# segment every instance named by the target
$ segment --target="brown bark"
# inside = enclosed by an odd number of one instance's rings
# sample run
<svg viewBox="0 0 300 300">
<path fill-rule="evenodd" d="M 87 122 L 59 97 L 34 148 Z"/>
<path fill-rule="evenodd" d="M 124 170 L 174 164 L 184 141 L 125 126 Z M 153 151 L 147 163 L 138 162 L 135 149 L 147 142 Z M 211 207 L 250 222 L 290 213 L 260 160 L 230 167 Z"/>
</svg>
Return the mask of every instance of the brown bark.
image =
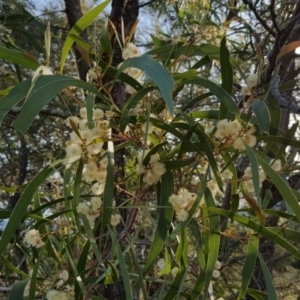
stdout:
<svg viewBox="0 0 300 300">
<path fill-rule="evenodd" d="M 83 14 L 81 9 L 80 0 L 65 0 L 65 7 L 66 7 L 65 11 L 67 16 L 69 26 L 71 29 L 82 16 Z M 87 64 L 82 58 L 81 54 L 76 47 L 75 43 L 73 49 L 75 54 L 77 67 L 80 79 L 85 81 L 86 80 L 86 76 L 89 69 L 88 65 Z M 87 35 L 85 31 L 83 31 L 80 36 L 86 41 L 88 41 L 88 39 Z"/>
<path fill-rule="evenodd" d="M 123 18 L 125 38 L 128 36 L 134 23 L 137 21 L 138 15 L 138 0 L 113 0 L 111 13 L 109 19 L 113 23 L 117 30 L 117 34 L 121 37 L 121 21 Z M 114 157 L 115 161 L 115 183 L 118 184 L 121 189 L 115 188 L 114 195 L 116 202 L 117 207 L 122 204 L 127 200 L 127 196 L 125 192 L 125 184 L 122 183 L 125 177 L 124 167 L 125 165 L 125 149 L 116 150 Z M 108 299 L 126 300 L 126 296 L 122 279 L 121 277 L 117 282 L 106 287 L 103 292 L 102 295 Z M 117 82 L 114 86 L 111 92 L 112 98 L 116 106 L 120 109 L 122 109 L 128 99 L 128 95 L 125 90 L 125 84 L 121 82 Z M 122 54 L 122 50 L 116 39 L 113 35 L 111 41 L 113 52 L 112 66 L 118 66 L 123 61 Z M 128 209 L 121 209 L 120 211 L 124 223 L 126 222 Z M 125 228 L 120 224 L 117 228 L 119 233 Z M 111 78 L 107 78 L 103 80 L 108 82 Z M 119 143 L 115 143 L 116 146 Z"/>
</svg>

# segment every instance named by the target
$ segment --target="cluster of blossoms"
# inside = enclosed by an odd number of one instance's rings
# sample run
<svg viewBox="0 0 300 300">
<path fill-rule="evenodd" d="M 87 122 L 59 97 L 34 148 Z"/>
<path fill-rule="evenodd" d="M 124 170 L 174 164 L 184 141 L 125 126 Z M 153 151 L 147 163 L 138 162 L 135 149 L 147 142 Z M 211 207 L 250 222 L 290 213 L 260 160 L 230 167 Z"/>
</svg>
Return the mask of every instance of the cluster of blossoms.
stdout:
<svg viewBox="0 0 300 300">
<path fill-rule="evenodd" d="M 253 177 L 251 169 L 251 167 L 247 167 L 244 172 L 244 185 L 249 193 L 253 193 L 254 191 Z M 262 182 L 266 179 L 266 175 L 262 169 L 260 167 L 259 169 L 259 183 L 262 184 Z"/>
<path fill-rule="evenodd" d="M 69 284 L 66 284 L 69 278 L 69 274 L 67 270 L 64 270 L 57 275 L 53 280 L 47 279 L 39 283 L 37 287 L 39 291 L 39 293 L 46 294 L 46 299 L 49 300 L 73 300 L 75 299 L 75 295 L 74 286 L 70 286 Z M 25 288 L 24 293 L 24 297 L 28 297 L 29 295 L 30 284 L 30 280 L 29 280 Z"/>
<path fill-rule="evenodd" d="M 65 161 L 65 165 L 71 164 L 76 161 L 83 157 L 85 158 L 85 161 L 94 161 L 97 156 L 105 151 L 102 149 L 103 145 L 102 138 L 107 138 L 109 129 L 109 122 L 106 120 L 104 120 L 104 112 L 100 109 L 96 108 L 93 112 L 93 128 L 90 129 L 87 124 L 87 111 L 85 107 L 80 109 L 80 118 L 73 116 L 68 118 L 66 124 L 72 127 L 71 123 L 75 125 L 77 130 L 71 132 L 70 136 L 70 140 L 66 142 L 66 149 L 65 149 L 67 157 Z"/>
<path fill-rule="evenodd" d="M 132 43 L 127 43 L 125 48 L 122 51 L 122 58 L 125 60 L 129 58 L 140 56 L 140 52 L 136 45 L 135 45 Z M 142 73 L 143 75 L 142 71 L 136 68 L 130 67 L 131 68 L 126 68 L 123 72 L 129 76 L 130 76 L 136 80 L 137 81 L 141 83 Z M 136 91 L 134 88 L 129 85 L 126 84 L 126 92 L 130 94 L 134 94 Z M 120 67 L 122 64 L 119 65 L 119 66 Z"/>
<path fill-rule="evenodd" d="M 226 34 L 226 27 L 224 26 L 219 26 L 219 27 L 211 25 L 206 25 L 206 26 L 202 23 L 200 24 L 193 24 L 190 26 L 194 34 L 196 39 L 201 43 L 206 44 L 208 43 L 214 45 L 219 45 L 223 36 Z M 201 4 L 202 6 L 202 1 Z"/>
<path fill-rule="evenodd" d="M 90 225 L 93 226 L 96 218 L 100 216 L 101 213 L 102 201 L 100 197 L 93 197 L 90 202 L 89 205 L 85 202 L 79 203 L 76 208 L 77 212 L 82 214 L 86 216 L 87 220 L 88 220 Z"/>
<path fill-rule="evenodd" d="M 147 166 L 143 165 L 143 158 L 146 157 L 146 156 L 149 151 L 144 151 L 143 153 L 139 153 L 137 157 L 136 172 L 139 175 L 144 174 L 143 179 L 143 180 L 146 184 L 151 185 L 156 184 L 161 178 L 161 177 L 166 171 L 165 165 L 163 163 L 159 162 L 160 158 L 158 153 L 151 155 L 149 162 Z"/>
<path fill-rule="evenodd" d="M 85 215 L 92 226 L 95 220 L 101 213 L 102 200 L 99 196 L 104 192 L 105 182 L 106 182 L 107 170 L 106 170 L 108 162 L 103 147 L 103 140 L 108 139 L 109 127 L 109 121 L 104 119 L 104 112 L 100 109 L 97 108 L 93 110 L 93 127 L 89 129 L 87 118 L 87 112 L 86 108 L 80 108 L 80 117 L 70 117 L 67 121 L 67 123 L 73 130 L 70 135 L 70 140 L 66 142 L 66 153 L 67 157 L 65 161 L 66 165 L 72 164 L 80 159 L 84 160 L 83 178 L 87 183 L 91 184 L 91 191 L 94 196 L 91 200 L 89 204 L 85 203 L 81 203 L 76 207 L 77 212 Z"/>
<path fill-rule="evenodd" d="M 255 146 L 256 142 L 256 138 L 253 134 L 257 130 L 252 124 L 248 124 L 246 128 L 243 128 L 239 122 L 235 120 L 234 121 L 222 120 L 216 124 L 216 130 L 213 135 L 215 139 L 215 150 L 221 149 L 224 147 L 232 146 L 239 151 L 245 151 L 245 143 L 250 147 Z"/>
<path fill-rule="evenodd" d="M 255 74 L 249 74 L 249 75 L 246 80 L 246 82 L 247 86 L 243 86 L 241 89 L 241 94 L 244 96 L 250 96 L 252 93 L 253 88 L 257 86 L 258 82 L 258 76 Z"/>
<path fill-rule="evenodd" d="M 24 237 L 24 242 L 28 244 L 33 247 L 38 248 L 40 248 L 44 246 L 45 244 L 42 240 L 42 239 L 38 230 L 34 229 L 30 229 L 32 230 L 27 231 Z"/>
<path fill-rule="evenodd" d="M 185 189 L 180 189 L 177 194 L 172 194 L 169 198 L 169 203 L 171 203 L 176 214 L 176 219 L 179 221 L 183 222 L 187 220 L 189 215 L 190 210 L 194 204 L 196 199 L 196 194 L 192 193 Z M 193 216 L 197 216 L 200 212 L 200 208 L 198 208 Z"/>
<path fill-rule="evenodd" d="M 75 298 L 74 287 L 65 284 L 67 281 L 69 277 L 68 271 L 64 269 L 59 275 L 58 281 L 56 283 L 56 289 L 52 289 L 48 291 L 46 295 L 46 299 L 51 300 L 74 300 Z"/>
</svg>

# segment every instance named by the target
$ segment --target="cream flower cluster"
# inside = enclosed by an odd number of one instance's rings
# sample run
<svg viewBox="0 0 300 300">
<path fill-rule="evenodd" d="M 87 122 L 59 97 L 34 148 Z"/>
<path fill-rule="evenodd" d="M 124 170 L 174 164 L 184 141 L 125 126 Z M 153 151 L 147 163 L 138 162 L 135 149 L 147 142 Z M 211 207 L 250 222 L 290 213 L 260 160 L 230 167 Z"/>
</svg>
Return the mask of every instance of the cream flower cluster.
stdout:
<svg viewBox="0 0 300 300">
<path fill-rule="evenodd" d="M 46 299 L 51 300 L 74 300 L 75 298 L 74 286 L 72 287 L 69 285 L 65 285 L 69 277 L 69 274 L 67 270 L 63 270 L 59 275 L 59 279 L 56 283 L 56 289 L 52 289 L 48 291 L 46 295 Z"/>
<path fill-rule="evenodd" d="M 255 74 L 249 74 L 249 75 L 246 80 L 246 82 L 247 86 L 243 86 L 241 89 L 241 94 L 244 96 L 249 95 L 253 94 L 252 93 L 253 88 L 257 86 L 259 77 Z"/>
<path fill-rule="evenodd" d="M 91 227 L 93 226 L 96 218 L 100 216 L 101 212 L 102 205 L 102 201 L 100 197 L 93 197 L 90 202 L 89 205 L 85 202 L 79 203 L 76 208 L 77 212 L 82 214 L 86 216 L 87 220 L 88 220 Z"/>
<path fill-rule="evenodd" d="M 24 237 L 24 242 L 32 246 L 32 247 L 39 248 L 43 247 L 45 244 L 42 240 L 42 239 L 38 230 L 34 229 L 30 229 L 32 230 L 27 231 Z"/>
<path fill-rule="evenodd" d="M 112 226 L 116 226 L 121 222 L 122 218 L 120 214 L 116 213 L 115 215 L 114 213 L 111 217 L 111 219 L 110 223 Z"/>
<path fill-rule="evenodd" d="M 212 275 L 214 279 L 215 278 L 219 278 L 221 274 L 220 271 L 219 271 L 222 265 L 220 261 L 217 260 L 215 266 L 215 268 Z"/>
<path fill-rule="evenodd" d="M 38 284 L 37 289 L 38 293 L 46 294 L 46 299 L 51 300 L 73 300 L 75 299 L 75 295 L 74 286 L 70 286 L 70 285 L 65 283 L 69 280 L 69 274 L 67 270 L 64 270 L 58 274 L 58 276 L 53 277 L 55 278 L 54 280 L 46 279 L 42 281 L 39 281 Z M 23 295 L 25 298 L 29 296 L 30 286 L 31 281 L 29 280 L 26 286 L 24 291 L 24 295 Z M 29 271 L 31 277 L 32 271 L 32 270 Z M 40 277 L 42 277 L 42 274 L 39 274 Z"/>
<path fill-rule="evenodd" d="M 161 177 L 166 171 L 165 165 L 163 163 L 159 162 L 160 158 L 158 153 L 151 155 L 148 165 L 146 166 L 143 165 L 143 159 L 147 154 L 150 151 L 144 151 L 144 153 L 142 153 L 138 154 L 137 159 L 138 162 L 136 166 L 136 173 L 139 175 L 144 174 L 143 179 L 143 180 L 146 184 L 151 185 L 155 184 L 159 181 L 160 181 Z"/>
<path fill-rule="evenodd" d="M 249 193 L 253 193 L 254 191 L 253 177 L 252 174 L 251 167 L 247 167 L 244 172 L 244 185 Z M 260 167 L 259 169 L 259 183 L 262 184 L 262 182 L 266 179 L 266 175 L 262 169 Z"/>
<path fill-rule="evenodd" d="M 140 52 L 136 45 L 132 43 L 127 43 L 125 48 L 122 51 L 122 58 L 125 60 L 129 58 L 140 56 Z M 126 68 L 123 72 L 129 76 L 130 76 L 140 83 L 142 83 L 141 79 L 143 74 L 142 71 L 136 68 L 130 67 L 131 68 Z M 126 84 L 126 92 L 130 94 L 134 94 L 136 91 L 134 88 L 129 85 Z M 120 66 L 122 65 L 121 63 Z"/>
<path fill-rule="evenodd" d="M 66 122 L 72 129 L 71 122 L 77 127 L 77 131 L 72 131 L 70 135 L 70 140 L 66 142 L 66 149 L 65 149 L 67 158 L 64 163 L 67 165 L 72 163 L 78 160 L 84 156 L 86 160 L 92 157 L 104 151 L 102 149 L 103 145 L 102 138 L 107 138 L 109 129 L 109 122 L 103 119 L 104 117 L 104 112 L 100 109 L 96 108 L 93 112 L 93 118 L 94 126 L 92 129 L 88 128 L 87 121 L 87 111 L 85 107 L 80 109 L 80 118 L 73 116 L 68 118 Z"/>
<path fill-rule="evenodd" d="M 105 156 L 105 151 L 103 148 L 103 139 L 107 139 L 109 130 L 109 122 L 104 119 L 104 112 L 100 109 L 97 108 L 93 110 L 93 127 L 90 129 L 87 124 L 87 112 L 86 108 L 80 108 L 80 118 L 71 116 L 67 123 L 74 131 L 70 135 L 70 139 L 67 143 L 66 151 L 67 157 L 65 163 L 66 165 L 73 163 L 82 158 L 84 162 L 83 175 L 83 180 L 88 183 L 92 184 L 91 189 L 91 193 L 95 196 L 88 204 L 84 202 L 79 204 L 76 208 L 77 212 L 86 216 L 91 226 L 93 225 L 95 220 L 101 213 L 102 200 L 98 197 L 103 193 L 106 181 L 108 160 Z M 76 125 L 76 130 L 73 129 Z M 70 125 L 72 121 L 73 126 Z"/>
<path fill-rule="evenodd" d="M 176 219 L 179 221 L 183 222 L 187 220 L 189 215 L 190 210 L 194 204 L 196 199 L 196 194 L 192 193 L 191 193 L 186 189 L 180 189 L 177 194 L 172 194 L 169 198 L 169 203 L 171 203 L 176 214 Z M 197 216 L 200 212 L 200 208 L 198 208 L 193 216 Z"/>
<path fill-rule="evenodd" d="M 216 147 L 221 146 L 232 146 L 239 151 L 245 150 L 245 146 L 244 143 L 251 147 L 255 146 L 256 142 L 256 137 L 252 134 L 257 130 L 252 124 L 248 124 L 247 128 L 243 128 L 239 122 L 235 120 L 231 122 L 225 119 L 218 122 L 216 126 L 216 130 L 214 134 L 215 139 L 217 140 Z"/>
</svg>

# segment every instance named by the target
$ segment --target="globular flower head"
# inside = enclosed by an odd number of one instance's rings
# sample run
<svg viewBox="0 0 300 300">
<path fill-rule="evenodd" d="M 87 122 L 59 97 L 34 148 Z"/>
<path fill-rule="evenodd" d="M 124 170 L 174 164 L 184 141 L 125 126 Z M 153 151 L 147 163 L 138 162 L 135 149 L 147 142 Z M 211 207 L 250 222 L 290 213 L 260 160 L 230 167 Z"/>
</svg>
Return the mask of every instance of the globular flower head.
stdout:
<svg viewBox="0 0 300 300">
<path fill-rule="evenodd" d="M 44 246 L 45 244 L 42 240 L 39 231 L 35 229 L 30 229 L 32 230 L 27 231 L 24 237 L 24 242 L 36 248 L 40 248 Z"/>
<path fill-rule="evenodd" d="M 139 56 L 140 54 L 140 52 L 136 45 L 132 43 L 128 43 L 124 49 L 122 51 L 122 58 L 125 60 L 129 58 Z"/>
<path fill-rule="evenodd" d="M 110 223 L 112 226 L 116 226 L 120 223 L 122 218 L 120 214 L 115 214 L 111 216 L 111 219 Z"/>
<path fill-rule="evenodd" d="M 251 88 L 255 87 L 258 83 L 258 76 L 255 74 L 249 74 L 249 75 L 246 80 L 246 82 L 249 88 Z"/>
</svg>

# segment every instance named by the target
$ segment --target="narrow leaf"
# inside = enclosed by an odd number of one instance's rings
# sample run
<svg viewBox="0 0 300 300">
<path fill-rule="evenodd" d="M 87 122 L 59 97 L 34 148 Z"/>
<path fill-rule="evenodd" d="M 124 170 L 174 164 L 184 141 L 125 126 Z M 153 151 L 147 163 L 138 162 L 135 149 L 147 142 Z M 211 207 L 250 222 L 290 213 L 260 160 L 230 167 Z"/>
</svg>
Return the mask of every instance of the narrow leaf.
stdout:
<svg viewBox="0 0 300 300">
<path fill-rule="evenodd" d="M 166 69 L 157 61 L 153 59 L 147 55 L 142 55 L 142 56 L 131 58 L 126 60 L 122 65 L 119 70 L 118 75 L 127 68 L 132 67 L 137 68 L 145 72 L 148 77 L 156 84 L 160 91 L 165 101 L 169 111 L 172 116 L 174 112 L 174 105 L 172 97 L 173 82 L 172 78 Z"/>
<path fill-rule="evenodd" d="M 76 23 L 71 30 L 70 29 L 69 35 L 75 35 L 79 36 L 81 33 L 83 31 L 90 25 L 105 8 L 111 1 L 107 0 L 102 3 L 98 5 L 94 8 L 82 16 Z M 62 54 L 60 64 L 60 73 L 62 73 L 65 61 L 70 50 L 74 42 L 73 38 L 69 37 L 68 35 L 65 42 L 62 50 Z"/>
</svg>

